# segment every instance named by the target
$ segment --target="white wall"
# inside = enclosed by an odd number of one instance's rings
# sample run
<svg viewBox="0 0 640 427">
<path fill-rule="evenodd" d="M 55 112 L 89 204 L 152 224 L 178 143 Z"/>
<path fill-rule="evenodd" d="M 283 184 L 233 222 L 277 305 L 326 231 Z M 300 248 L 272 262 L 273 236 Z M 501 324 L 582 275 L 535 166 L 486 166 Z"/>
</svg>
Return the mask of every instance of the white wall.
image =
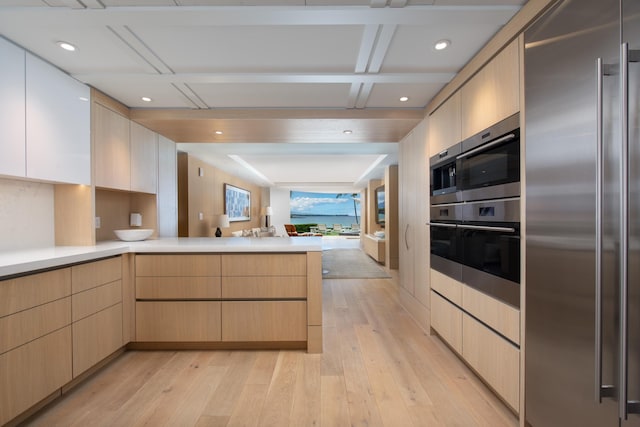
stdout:
<svg viewBox="0 0 640 427">
<path fill-rule="evenodd" d="M 0 179 L 0 251 L 6 251 L 49 246 L 55 246 L 54 209 L 54 186 L 50 184 L 6 179 Z"/>
<path fill-rule="evenodd" d="M 291 223 L 290 212 L 290 192 L 288 189 L 270 188 L 270 193 L 269 197 L 271 206 L 273 210 L 273 214 L 269 222 L 279 230 L 283 229 L 284 224 Z"/>
</svg>

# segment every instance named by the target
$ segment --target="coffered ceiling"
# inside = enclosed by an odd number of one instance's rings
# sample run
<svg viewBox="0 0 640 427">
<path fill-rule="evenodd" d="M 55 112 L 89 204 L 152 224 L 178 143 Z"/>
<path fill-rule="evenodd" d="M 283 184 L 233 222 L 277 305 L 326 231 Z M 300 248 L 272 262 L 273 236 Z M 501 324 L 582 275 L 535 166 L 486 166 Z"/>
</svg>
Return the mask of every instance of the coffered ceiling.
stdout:
<svg viewBox="0 0 640 427">
<path fill-rule="evenodd" d="M 312 182 L 348 184 L 345 192 L 364 185 L 368 179 L 381 177 L 384 166 L 397 161 L 396 144 L 424 117 L 424 107 L 456 73 L 521 7 L 523 0 L 55 0 L 0 0 L 0 34 L 133 109 L 132 119 L 182 144 L 178 147 L 206 159 L 215 166 L 263 184 L 294 186 Z M 78 47 L 74 53 L 59 49 L 58 41 L 66 41 Z M 235 148 L 244 153 L 244 164 L 227 157 Z M 448 49 L 438 52 L 433 45 L 444 38 L 452 43 Z M 295 169 L 298 178 L 292 181 L 290 171 Z M 263 178 L 250 171 L 249 163 Z"/>
</svg>

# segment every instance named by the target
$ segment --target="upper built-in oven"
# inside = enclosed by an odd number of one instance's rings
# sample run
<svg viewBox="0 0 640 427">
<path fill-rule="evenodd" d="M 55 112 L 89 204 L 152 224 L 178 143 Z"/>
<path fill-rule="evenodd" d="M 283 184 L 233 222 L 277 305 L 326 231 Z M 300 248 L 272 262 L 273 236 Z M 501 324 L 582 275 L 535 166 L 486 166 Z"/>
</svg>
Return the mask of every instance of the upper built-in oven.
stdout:
<svg viewBox="0 0 640 427">
<path fill-rule="evenodd" d="M 462 153 L 456 156 L 457 190 L 461 191 L 460 199 L 465 201 L 482 200 L 501 198 L 515 197 L 520 195 L 520 145 L 519 112 L 481 132 L 463 141 L 461 145 Z"/>
</svg>

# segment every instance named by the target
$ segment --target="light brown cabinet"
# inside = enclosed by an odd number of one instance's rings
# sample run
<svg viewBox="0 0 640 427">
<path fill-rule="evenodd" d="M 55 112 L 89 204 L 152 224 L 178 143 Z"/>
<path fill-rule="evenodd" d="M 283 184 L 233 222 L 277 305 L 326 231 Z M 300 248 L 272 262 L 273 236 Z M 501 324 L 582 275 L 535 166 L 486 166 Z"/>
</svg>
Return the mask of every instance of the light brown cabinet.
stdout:
<svg viewBox="0 0 640 427">
<path fill-rule="evenodd" d="M 55 392 L 72 379 L 71 326 L 71 270 L 67 268 L 0 281 L 0 425 L 4 424 Z"/>
<path fill-rule="evenodd" d="M 123 346 L 122 272 L 122 258 L 120 256 L 97 261 L 71 266 L 72 284 L 72 304 L 73 364 L 73 374 L 74 378 L 78 376 L 116 351 Z"/>
<path fill-rule="evenodd" d="M 461 119 L 461 96 L 460 91 L 457 91 L 445 102 L 432 113 L 429 119 L 429 157 L 434 156 L 441 152 L 458 143 L 462 140 Z"/>
<path fill-rule="evenodd" d="M 468 286 L 434 270 L 431 270 L 432 293 L 431 300 L 431 326 L 445 342 L 451 346 L 465 362 L 471 366 L 489 386 L 517 412 L 519 411 L 520 357 L 520 311 Z"/>
<path fill-rule="evenodd" d="M 92 105 L 92 129 L 94 140 L 94 159 L 95 185 L 98 187 L 128 191 L 130 187 L 131 176 L 130 161 L 130 124 L 129 119 L 95 102 Z"/>
<path fill-rule="evenodd" d="M 130 191 L 139 192 L 157 194 L 158 160 L 158 134 L 134 122 L 130 122 L 130 129 L 131 166 L 130 179 Z"/>
<path fill-rule="evenodd" d="M 519 103 L 520 99 L 519 80 L 520 75 L 519 66 L 519 44 L 517 39 L 508 45 L 493 59 L 487 64 L 460 89 L 461 115 L 461 141 L 516 113 L 520 110 Z"/>
<path fill-rule="evenodd" d="M 136 339 L 137 343 L 184 342 L 219 343 L 220 347 L 243 345 L 247 343 L 306 343 L 309 352 L 320 352 L 322 348 L 321 260 L 320 253 L 226 254 L 136 254 Z"/>
</svg>

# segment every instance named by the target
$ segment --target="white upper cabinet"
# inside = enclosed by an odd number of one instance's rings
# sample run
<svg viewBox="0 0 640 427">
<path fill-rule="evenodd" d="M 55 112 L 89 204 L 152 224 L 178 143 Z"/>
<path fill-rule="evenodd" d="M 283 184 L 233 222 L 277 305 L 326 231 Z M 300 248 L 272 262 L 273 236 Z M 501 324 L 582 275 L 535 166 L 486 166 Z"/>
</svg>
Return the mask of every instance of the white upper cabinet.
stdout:
<svg viewBox="0 0 640 427">
<path fill-rule="evenodd" d="M 131 191 L 156 194 L 157 190 L 158 162 L 158 134 L 134 122 L 130 122 L 130 129 L 131 153 Z"/>
<path fill-rule="evenodd" d="M 121 190 L 130 190 L 130 123 L 129 119 L 101 105 L 94 102 L 93 107 L 94 146 L 95 166 L 95 186 L 100 187 Z"/>
<path fill-rule="evenodd" d="M 27 177 L 42 180 L 87 185 L 91 183 L 91 146 L 90 123 L 90 88 L 45 62 L 27 53 L 26 58 L 26 155 Z"/>
<path fill-rule="evenodd" d="M 26 173 L 25 150 L 25 51 L 4 39 L 0 38 L 0 89 L 0 174 L 25 177 Z"/>
</svg>

